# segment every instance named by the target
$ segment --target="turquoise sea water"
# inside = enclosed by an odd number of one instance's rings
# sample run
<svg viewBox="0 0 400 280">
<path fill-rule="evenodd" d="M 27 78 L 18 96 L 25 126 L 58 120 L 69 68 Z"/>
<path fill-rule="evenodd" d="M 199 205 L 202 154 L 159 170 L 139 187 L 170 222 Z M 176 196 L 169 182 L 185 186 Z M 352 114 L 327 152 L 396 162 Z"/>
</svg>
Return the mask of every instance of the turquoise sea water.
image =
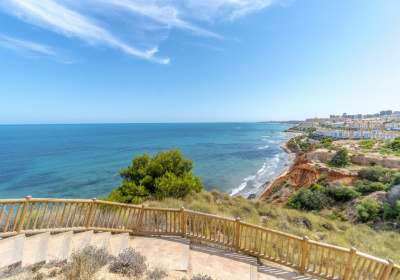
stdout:
<svg viewBox="0 0 400 280">
<path fill-rule="evenodd" d="M 254 192 L 282 168 L 288 156 L 280 148 L 286 136 L 283 132 L 290 125 L 276 124 L 244 123 L 192 123 L 190 124 L 100 124 L 78 125 L 34 125 L 0 126 L 0 198 L 17 198 L 29 195 L 34 197 L 89 198 L 107 195 L 114 188 L 118 187 L 121 182 L 118 171 L 130 165 L 133 156 L 146 152 L 154 154 L 158 151 L 173 148 L 180 148 L 186 156 L 194 161 L 194 173 L 201 178 L 207 190 L 217 189 L 224 192 L 247 195 Z"/>
</svg>

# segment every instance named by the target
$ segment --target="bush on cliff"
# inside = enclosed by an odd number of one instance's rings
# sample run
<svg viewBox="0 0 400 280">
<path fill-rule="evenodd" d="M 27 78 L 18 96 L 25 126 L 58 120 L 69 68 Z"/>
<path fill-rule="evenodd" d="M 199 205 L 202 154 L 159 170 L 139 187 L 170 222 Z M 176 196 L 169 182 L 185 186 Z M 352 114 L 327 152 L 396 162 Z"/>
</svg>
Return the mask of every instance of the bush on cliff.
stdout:
<svg viewBox="0 0 400 280">
<path fill-rule="evenodd" d="M 390 142 L 389 143 L 385 145 L 385 147 L 393 150 L 394 151 L 400 151 L 400 137 L 396 137 L 394 141 Z"/>
<path fill-rule="evenodd" d="M 396 173 L 395 173 L 393 177 L 393 179 L 390 185 L 391 187 L 396 185 L 400 185 L 400 172 Z"/>
<path fill-rule="evenodd" d="M 351 166 L 349 153 L 347 148 L 340 148 L 335 154 L 333 158 L 332 159 L 328 161 L 328 165 L 336 167 L 340 167 L 340 168 L 349 166 L 350 164 Z"/>
<path fill-rule="evenodd" d="M 321 139 L 320 144 L 319 142 L 316 146 L 316 148 L 327 148 L 331 146 L 333 142 L 333 139 L 331 138 L 327 138 L 322 140 Z"/>
<path fill-rule="evenodd" d="M 321 210 L 329 205 L 333 204 L 333 200 L 326 195 L 322 190 L 319 190 L 319 187 L 324 188 L 321 186 L 316 184 L 312 184 L 315 186 L 309 186 L 312 188 L 301 188 L 297 193 L 290 197 L 287 201 L 286 207 L 291 209 L 304 210 L 310 211 L 313 210 Z"/>
<path fill-rule="evenodd" d="M 203 189 L 203 185 L 199 177 L 195 177 L 191 171 L 193 167 L 193 162 L 185 157 L 179 149 L 170 149 L 172 150 L 158 152 L 155 156 L 151 157 L 150 154 L 137 155 L 132 161 L 132 165 L 120 171 L 120 176 L 124 179 L 119 188 L 113 190 L 107 199 L 108 200 L 126 203 L 138 203 L 149 198 L 158 199 L 163 199 L 167 197 L 171 197 L 178 198 L 183 197 L 191 191 L 199 192 Z"/>
<path fill-rule="evenodd" d="M 358 197 L 362 194 L 347 186 L 326 184 L 326 186 L 322 186 L 318 184 L 312 184 L 307 188 L 302 188 L 295 194 L 290 197 L 287 201 L 286 207 L 293 209 L 310 211 L 313 210 L 321 210 L 328 207 L 332 206 L 336 202 L 345 202 Z"/>
<path fill-rule="evenodd" d="M 325 193 L 330 197 L 336 201 L 334 202 L 346 202 L 361 196 L 361 193 L 354 189 L 348 186 L 336 185 L 327 185 L 325 189 Z"/>
<path fill-rule="evenodd" d="M 381 210 L 382 205 L 381 203 L 370 198 L 363 200 L 361 204 L 359 204 L 356 208 L 358 212 L 358 217 L 360 221 L 365 222 L 371 221 L 379 218 L 379 213 Z"/>
<path fill-rule="evenodd" d="M 383 184 L 388 184 L 392 182 L 395 171 L 391 169 L 382 167 L 383 166 L 375 166 L 373 167 L 363 168 L 358 171 L 358 176 L 362 179 L 368 180 L 372 182 L 379 182 Z"/>
<path fill-rule="evenodd" d="M 368 180 L 364 179 L 365 180 L 357 180 L 355 183 L 356 188 L 354 189 L 358 192 L 362 193 L 363 195 L 367 195 L 373 192 L 387 190 L 387 186 L 379 182 L 372 182 Z"/>
</svg>

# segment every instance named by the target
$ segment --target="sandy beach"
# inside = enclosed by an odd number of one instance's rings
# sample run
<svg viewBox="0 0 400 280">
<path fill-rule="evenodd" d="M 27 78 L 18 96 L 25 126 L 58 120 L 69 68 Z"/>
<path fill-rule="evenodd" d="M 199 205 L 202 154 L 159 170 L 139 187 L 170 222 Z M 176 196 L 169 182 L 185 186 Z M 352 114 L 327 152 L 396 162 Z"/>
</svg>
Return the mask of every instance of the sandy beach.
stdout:
<svg viewBox="0 0 400 280">
<path fill-rule="evenodd" d="M 277 179 L 281 177 L 286 175 L 289 171 L 296 157 L 296 153 L 292 152 L 287 146 L 287 144 L 292 138 L 303 135 L 304 133 L 305 132 L 301 132 L 287 131 L 288 132 L 283 132 L 285 133 L 288 140 L 284 142 L 284 144 L 280 147 L 288 154 L 288 158 L 287 161 L 281 171 L 274 176 L 267 182 L 262 185 L 255 195 L 255 197 L 251 200 L 256 201 L 273 185 L 273 184 Z"/>
</svg>

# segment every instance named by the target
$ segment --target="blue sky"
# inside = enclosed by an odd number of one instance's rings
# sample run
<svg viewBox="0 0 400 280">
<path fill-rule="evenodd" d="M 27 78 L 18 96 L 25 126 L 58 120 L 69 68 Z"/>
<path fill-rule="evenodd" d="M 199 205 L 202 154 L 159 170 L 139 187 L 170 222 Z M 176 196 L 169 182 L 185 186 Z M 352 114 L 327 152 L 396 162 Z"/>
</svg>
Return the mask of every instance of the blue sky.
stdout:
<svg viewBox="0 0 400 280">
<path fill-rule="evenodd" d="M 1 0 L 0 5 L 0 124 L 55 123 L 160 122 L 198 122 L 287 120 L 344 113 L 372 113 L 385 109 L 400 110 L 400 1 L 396 0 L 325 0 L 147 0 Z"/>
</svg>

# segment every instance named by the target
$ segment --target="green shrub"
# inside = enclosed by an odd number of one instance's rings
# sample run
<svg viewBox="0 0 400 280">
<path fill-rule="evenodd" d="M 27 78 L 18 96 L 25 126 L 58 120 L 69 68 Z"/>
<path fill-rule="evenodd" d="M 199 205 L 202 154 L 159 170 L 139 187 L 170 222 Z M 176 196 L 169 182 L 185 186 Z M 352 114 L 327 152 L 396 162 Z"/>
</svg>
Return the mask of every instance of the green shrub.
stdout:
<svg viewBox="0 0 400 280">
<path fill-rule="evenodd" d="M 357 144 L 361 146 L 366 149 L 372 149 L 375 143 L 375 141 L 373 140 L 362 140 L 363 141 L 359 141 Z"/>
<path fill-rule="evenodd" d="M 195 177 L 191 171 L 193 167 L 193 162 L 185 157 L 179 149 L 173 149 L 166 151 L 160 151 L 153 157 L 146 153 L 136 156 L 132 161 L 132 165 L 120 171 L 120 176 L 124 179 L 119 188 L 113 190 L 107 200 L 115 201 L 125 203 L 138 203 L 146 199 L 152 198 L 159 199 L 164 199 L 167 197 L 182 198 L 191 191 L 199 192 L 203 189 L 203 185 L 199 177 Z"/>
<path fill-rule="evenodd" d="M 395 140 L 385 145 L 385 147 L 390 149 L 394 151 L 400 151 L 400 137 L 396 137 L 398 138 L 395 138 Z"/>
<path fill-rule="evenodd" d="M 331 166 L 338 167 L 346 167 L 352 164 L 350 162 L 350 157 L 347 148 L 341 148 L 335 153 L 334 157 L 327 163 Z"/>
<path fill-rule="evenodd" d="M 378 152 L 383 155 L 391 154 L 393 152 L 387 149 L 382 149 Z"/>
<path fill-rule="evenodd" d="M 371 161 L 369 162 L 370 166 L 375 166 L 376 165 L 376 161 Z"/>
<path fill-rule="evenodd" d="M 387 220 L 396 219 L 400 213 L 397 211 L 396 207 L 391 205 L 387 203 L 384 203 L 382 207 L 383 213 L 383 219 Z"/>
<path fill-rule="evenodd" d="M 364 200 L 363 200 L 361 204 L 357 205 L 356 208 L 358 212 L 358 217 L 360 221 L 365 222 L 373 220 L 378 218 L 382 206 L 380 202 L 372 200 L 373 199 L 369 198 Z"/>
<path fill-rule="evenodd" d="M 399 214 L 398 215 L 397 219 L 399 219 L 400 221 L 400 201 L 397 201 L 396 204 L 396 209 Z"/>
<path fill-rule="evenodd" d="M 306 142 L 301 142 L 300 145 L 300 147 L 302 151 L 306 151 L 310 146 L 310 144 Z"/>
<path fill-rule="evenodd" d="M 387 184 L 392 182 L 393 176 L 395 172 L 395 171 L 388 168 L 385 168 L 381 166 L 375 166 L 373 167 L 363 168 L 358 171 L 358 175 L 361 179 L 365 179 L 374 182 L 380 182 L 384 184 Z"/>
<path fill-rule="evenodd" d="M 390 185 L 392 185 L 390 186 L 400 185 L 400 172 L 396 173 L 395 173 L 393 177 L 393 179 Z"/>
<path fill-rule="evenodd" d="M 348 221 L 348 220 L 344 213 L 336 209 L 334 209 L 331 214 L 326 215 L 326 218 L 333 220 L 335 220 Z"/>
<path fill-rule="evenodd" d="M 368 180 L 364 179 L 365 180 L 357 180 L 355 183 L 356 187 L 355 189 L 356 191 L 365 195 L 369 194 L 373 192 L 386 190 L 387 188 L 385 185 L 379 182 L 372 182 Z"/>
<path fill-rule="evenodd" d="M 320 210 L 332 204 L 333 200 L 326 195 L 323 190 L 325 188 L 316 184 L 314 184 L 307 188 L 302 188 L 296 193 L 287 200 L 286 208 L 301 210 L 305 210 L 309 211 L 314 210 Z"/>
<path fill-rule="evenodd" d="M 330 185 L 325 188 L 325 194 L 334 199 L 335 201 L 346 202 L 353 199 L 362 196 L 359 192 L 352 188 L 348 186 L 334 186 Z"/>
<path fill-rule="evenodd" d="M 321 174 L 318 179 L 317 182 L 318 183 L 320 184 L 324 183 L 329 182 L 328 178 L 325 176 L 327 175 Z"/>
<path fill-rule="evenodd" d="M 329 138 L 325 139 L 324 139 L 320 141 L 321 142 L 317 144 L 316 147 L 317 148 L 327 148 L 331 146 L 333 142 L 333 139 Z"/>
</svg>

